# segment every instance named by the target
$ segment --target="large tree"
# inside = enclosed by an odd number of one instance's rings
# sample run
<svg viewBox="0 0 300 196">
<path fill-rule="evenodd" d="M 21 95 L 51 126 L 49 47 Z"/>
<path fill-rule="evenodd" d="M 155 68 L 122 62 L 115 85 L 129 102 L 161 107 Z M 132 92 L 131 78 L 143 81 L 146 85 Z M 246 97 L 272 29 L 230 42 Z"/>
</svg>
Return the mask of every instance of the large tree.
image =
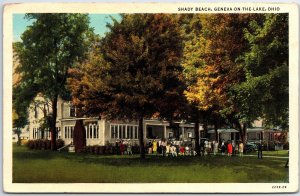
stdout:
<svg viewBox="0 0 300 196">
<path fill-rule="evenodd" d="M 236 62 L 236 58 L 246 50 L 248 46 L 247 41 L 244 36 L 243 29 L 248 25 L 251 18 L 255 18 L 256 16 L 247 14 L 243 15 L 239 14 L 210 14 L 208 15 L 194 15 L 190 21 L 190 25 L 197 27 L 195 28 L 189 28 L 190 32 L 186 42 L 183 63 L 185 70 L 185 75 L 188 82 L 188 87 L 185 94 L 190 103 L 194 105 L 201 112 L 204 117 L 204 125 L 208 118 L 214 117 L 215 132 L 223 118 L 228 118 L 231 122 L 240 122 L 231 120 L 230 116 L 235 116 L 237 105 L 230 98 L 229 91 L 232 85 L 243 81 L 245 75 L 240 65 Z"/>
<path fill-rule="evenodd" d="M 82 61 L 84 58 L 89 45 L 89 35 L 91 34 L 91 30 L 89 26 L 89 17 L 85 14 L 50 14 L 26 14 L 26 18 L 33 21 L 32 26 L 31 24 L 21 36 L 22 41 L 17 44 L 16 51 L 20 64 L 16 71 L 22 75 L 19 85 L 22 91 L 19 91 L 21 97 L 28 98 L 22 94 L 29 94 L 28 99 L 32 100 L 36 95 L 40 94 L 51 101 L 52 111 L 50 127 L 51 135 L 51 146 L 52 150 L 56 150 L 56 128 L 57 106 L 58 96 L 64 97 L 67 93 L 67 90 L 65 85 L 68 74 L 68 69 L 78 62 Z"/>
<path fill-rule="evenodd" d="M 257 118 L 259 116 L 263 118 L 266 126 L 279 126 L 284 129 L 288 128 L 288 101 L 289 95 L 288 86 L 288 61 L 289 57 L 288 40 L 288 14 L 263 14 L 261 20 L 251 20 L 248 27 L 244 29 L 244 36 L 248 42 L 249 48 L 236 60 L 241 66 L 245 74 L 245 78 L 243 81 L 232 86 L 230 90 L 231 98 L 234 103 L 239 106 L 239 113 L 241 119 L 250 120 Z"/>
<path fill-rule="evenodd" d="M 274 121 L 286 122 L 287 112 L 288 89 L 287 78 L 288 72 L 287 21 L 286 15 L 258 14 L 219 14 L 215 15 L 207 15 L 193 16 L 199 18 L 200 24 L 196 27 L 201 27 L 201 31 L 193 31 L 185 46 L 184 61 L 185 72 L 189 82 L 186 94 L 189 101 L 194 104 L 201 110 L 207 111 L 211 110 L 220 117 L 227 118 L 229 123 L 239 130 L 241 135 L 241 139 L 245 142 L 246 138 L 246 131 L 247 127 L 251 122 L 259 117 L 263 117 L 267 122 Z M 192 19 L 193 24 L 198 24 L 194 22 L 198 20 Z M 272 106 L 268 105 L 273 102 Z"/>
<path fill-rule="evenodd" d="M 95 113 L 100 113 L 109 119 L 134 120 L 138 122 L 139 126 L 139 138 L 141 158 L 145 158 L 144 141 L 144 133 L 143 126 L 144 118 L 149 118 L 155 115 L 162 118 L 166 117 L 171 118 L 176 112 L 182 90 L 179 89 L 181 82 L 180 76 L 181 72 L 180 60 L 182 53 L 182 44 L 178 26 L 172 15 L 164 14 L 124 14 L 120 22 L 114 20 L 114 23 L 108 26 L 110 30 L 101 41 L 99 47 L 99 51 L 96 49 L 90 58 L 91 60 L 83 71 L 81 68 L 72 70 L 74 77 L 69 82 L 78 84 L 76 89 L 72 89 L 75 100 L 82 104 L 85 111 Z M 83 75 L 82 83 L 77 79 Z M 86 96 L 81 96 L 83 92 Z"/>
</svg>

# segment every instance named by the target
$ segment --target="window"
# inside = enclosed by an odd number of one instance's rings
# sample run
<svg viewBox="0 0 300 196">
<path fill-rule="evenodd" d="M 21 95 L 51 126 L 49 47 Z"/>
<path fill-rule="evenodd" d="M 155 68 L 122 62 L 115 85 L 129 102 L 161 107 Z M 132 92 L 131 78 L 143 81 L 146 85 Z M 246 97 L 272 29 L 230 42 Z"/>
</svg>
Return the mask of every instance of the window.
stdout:
<svg viewBox="0 0 300 196">
<path fill-rule="evenodd" d="M 70 105 L 70 117 L 76 117 L 76 106 Z"/>
<path fill-rule="evenodd" d="M 270 140 L 273 141 L 274 140 L 274 136 L 273 133 L 270 133 Z"/>
<path fill-rule="evenodd" d="M 93 125 L 94 131 L 94 138 L 98 138 L 98 128 L 97 124 L 94 123 Z"/>
<path fill-rule="evenodd" d="M 138 130 L 138 126 L 134 125 L 115 124 L 111 124 L 110 127 L 110 134 L 112 139 L 117 139 L 115 138 L 122 139 L 137 139 L 138 135 L 137 134 Z"/>
<path fill-rule="evenodd" d="M 122 137 L 122 130 L 120 125 L 118 128 L 118 138 L 121 139 Z"/>
<path fill-rule="evenodd" d="M 261 133 L 256 133 L 256 139 L 260 140 L 261 139 L 260 134 Z"/>
<path fill-rule="evenodd" d="M 135 126 L 135 139 L 138 139 L 138 126 Z"/>
<path fill-rule="evenodd" d="M 44 114 L 47 115 L 49 114 L 49 107 L 47 103 L 45 103 L 44 106 Z"/>
<path fill-rule="evenodd" d="M 126 126 L 124 125 L 120 126 L 122 127 L 122 138 L 125 139 L 126 137 Z"/>
<path fill-rule="evenodd" d="M 133 139 L 133 126 L 127 126 L 127 138 L 132 139 Z"/>
<path fill-rule="evenodd" d="M 93 136 L 93 128 L 91 124 L 89 126 L 89 136 L 92 140 Z"/>
<path fill-rule="evenodd" d="M 169 132 L 168 134 L 168 138 L 173 138 L 173 132 Z"/>
<path fill-rule="evenodd" d="M 74 130 L 74 126 L 65 126 L 65 137 L 66 139 L 70 139 L 73 138 Z"/>
<path fill-rule="evenodd" d="M 66 126 L 65 129 L 65 138 L 68 138 L 67 133 L 68 135 L 68 130 Z"/>
<path fill-rule="evenodd" d="M 111 132 L 111 137 L 112 139 L 116 139 L 117 138 L 118 126 L 116 125 L 112 125 L 110 126 Z"/>
<path fill-rule="evenodd" d="M 34 110 L 34 117 L 37 118 L 38 118 L 38 105 L 35 105 Z"/>
<path fill-rule="evenodd" d="M 56 127 L 56 131 L 57 135 L 56 134 L 57 139 L 60 139 L 61 137 L 60 127 Z M 50 133 L 50 132 L 49 131 L 49 133 Z"/>
<path fill-rule="evenodd" d="M 192 138 L 192 132 L 188 132 L 187 135 L 188 133 L 188 138 Z"/>
</svg>

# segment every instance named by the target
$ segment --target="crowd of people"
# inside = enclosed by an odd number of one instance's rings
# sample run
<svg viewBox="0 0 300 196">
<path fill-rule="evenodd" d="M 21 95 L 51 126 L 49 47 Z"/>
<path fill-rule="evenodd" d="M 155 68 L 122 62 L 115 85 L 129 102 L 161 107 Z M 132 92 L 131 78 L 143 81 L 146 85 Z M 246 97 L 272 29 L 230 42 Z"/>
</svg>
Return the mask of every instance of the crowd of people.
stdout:
<svg viewBox="0 0 300 196">
<path fill-rule="evenodd" d="M 177 157 L 178 156 L 194 156 L 197 154 L 195 148 L 195 142 L 187 142 L 180 140 L 154 139 L 150 140 L 146 143 L 146 149 L 148 154 L 167 156 Z M 234 142 L 234 140 L 225 142 L 223 139 L 220 145 L 217 141 L 211 141 L 207 139 L 205 140 L 201 140 L 200 145 L 200 150 L 201 156 L 212 155 L 217 155 L 220 151 L 221 155 L 225 155 L 229 156 L 236 155 L 243 156 L 244 148 L 244 144 L 240 141 L 237 143 Z M 132 142 L 129 140 L 121 140 L 116 143 L 118 147 L 121 155 L 127 154 L 128 155 L 132 155 Z"/>
<path fill-rule="evenodd" d="M 128 155 L 133 155 L 132 148 L 132 142 L 129 140 L 121 140 L 116 142 L 116 147 L 118 147 L 121 155 L 127 154 Z"/>
<path fill-rule="evenodd" d="M 155 140 L 149 140 L 147 144 L 148 154 L 160 154 L 163 156 L 183 156 L 187 155 L 190 156 L 194 156 L 197 154 L 195 150 L 195 144 L 192 142 L 190 143 L 182 141 L 174 140 L 168 140 L 162 139 L 164 140 L 153 139 Z M 228 154 L 226 155 L 230 156 L 239 154 L 239 156 L 243 156 L 244 149 L 244 145 L 241 141 L 237 144 L 233 141 L 229 141 L 225 142 L 223 139 L 221 144 L 220 145 L 217 141 L 203 140 L 200 143 L 200 152 L 202 156 L 211 155 L 209 154 L 217 155 L 220 151 L 222 155 Z"/>
<path fill-rule="evenodd" d="M 163 139 L 161 140 L 155 139 L 153 140 L 149 140 L 146 147 L 147 147 L 148 153 L 148 154 L 152 154 L 156 155 L 160 154 L 163 156 L 170 156 L 174 157 L 187 155 L 190 156 L 195 156 L 196 154 L 196 152 L 192 144 L 184 143 L 183 141 L 169 140 Z"/>
</svg>

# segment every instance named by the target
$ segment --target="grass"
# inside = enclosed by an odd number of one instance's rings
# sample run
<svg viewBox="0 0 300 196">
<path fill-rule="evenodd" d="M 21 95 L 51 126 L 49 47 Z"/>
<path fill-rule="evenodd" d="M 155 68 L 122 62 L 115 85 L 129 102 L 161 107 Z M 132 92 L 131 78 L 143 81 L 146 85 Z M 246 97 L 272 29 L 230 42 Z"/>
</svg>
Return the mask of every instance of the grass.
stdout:
<svg viewBox="0 0 300 196">
<path fill-rule="evenodd" d="M 238 157 L 216 156 L 194 157 L 176 157 L 178 158 L 165 157 L 147 156 L 146 160 L 139 159 L 138 155 L 129 156 L 111 155 L 107 156 L 101 155 L 77 154 L 63 153 L 49 151 L 29 150 L 23 146 L 19 146 L 13 145 L 13 182 L 16 183 L 154 183 L 163 182 L 182 183 L 186 182 L 201 183 L 234 182 L 238 183 L 255 182 L 288 182 L 288 169 L 284 168 L 286 159 L 267 158 L 259 160 L 255 157 Z"/>
</svg>

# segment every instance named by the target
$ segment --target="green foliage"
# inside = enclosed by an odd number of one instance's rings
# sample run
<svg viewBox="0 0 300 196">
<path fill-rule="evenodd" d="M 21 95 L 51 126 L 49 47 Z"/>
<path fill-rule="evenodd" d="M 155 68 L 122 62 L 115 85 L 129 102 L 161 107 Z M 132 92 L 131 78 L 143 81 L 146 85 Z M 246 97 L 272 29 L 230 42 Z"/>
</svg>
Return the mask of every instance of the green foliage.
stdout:
<svg viewBox="0 0 300 196">
<path fill-rule="evenodd" d="M 53 133 L 51 139 L 54 151 L 56 149 L 55 144 L 56 132 L 55 127 L 57 112 L 57 102 L 58 96 L 67 97 L 68 92 L 65 84 L 68 77 L 68 69 L 74 66 L 75 63 L 83 61 L 86 57 L 86 53 L 90 45 L 90 38 L 92 34 L 92 31 L 89 26 L 89 19 L 87 14 L 48 14 L 26 14 L 27 19 L 33 20 L 33 24 L 27 28 L 25 32 L 21 35 L 22 42 L 15 44 L 15 51 L 20 64 L 16 69 L 16 72 L 20 74 L 21 78 L 16 88 L 17 89 L 16 93 L 19 99 L 24 102 L 27 106 L 39 93 L 43 96 L 51 101 L 52 107 L 52 119 L 50 129 Z"/>
<path fill-rule="evenodd" d="M 50 140 L 44 139 L 38 139 L 36 140 L 30 140 L 27 142 L 27 146 L 29 149 L 44 150 L 50 150 L 51 148 L 51 144 Z M 56 144 L 57 148 L 60 148 L 64 146 L 64 141 L 60 139 L 58 139 L 57 141 L 56 139 Z"/>
<path fill-rule="evenodd" d="M 64 94 L 68 68 L 74 65 L 74 63 L 85 58 L 86 49 L 88 45 L 87 39 L 90 33 L 90 30 L 88 25 L 89 19 L 87 15 L 79 14 L 27 14 L 26 17 L 34 20 L 33 24 L 23 33 L 21 37 L 22 41 L 16 45 L 16 52 L 20 62 L 20 66 L 16 69 L 22 76 L 21 83 L 26 83 L 28 87 L 25 88 L 35 92 L 35 95 L 40 92 L 45 96 L 53 99 L 56 94 L 60 95 Z"/>
<path fill-rule="evenodd" d="M 285 130 L 288 126 L 288 86 L 288 33 L 288 14 L 265 14 L 262 21 L 253 20 L 250 22 L 250 26 L 244 29 L 244 34 L 249 44 L 248 50 L 236 60 L 241 64 L 246 76 L 244 81 L 232 86 L 231 91 L 231 98 L 236 104 L 240 106 L 239 111 L 241 120 L 242 119 L 250 121 L 254 120 L 259 116 L 265 119 L 266 126 L 279 126 Z"/>
</svg>

